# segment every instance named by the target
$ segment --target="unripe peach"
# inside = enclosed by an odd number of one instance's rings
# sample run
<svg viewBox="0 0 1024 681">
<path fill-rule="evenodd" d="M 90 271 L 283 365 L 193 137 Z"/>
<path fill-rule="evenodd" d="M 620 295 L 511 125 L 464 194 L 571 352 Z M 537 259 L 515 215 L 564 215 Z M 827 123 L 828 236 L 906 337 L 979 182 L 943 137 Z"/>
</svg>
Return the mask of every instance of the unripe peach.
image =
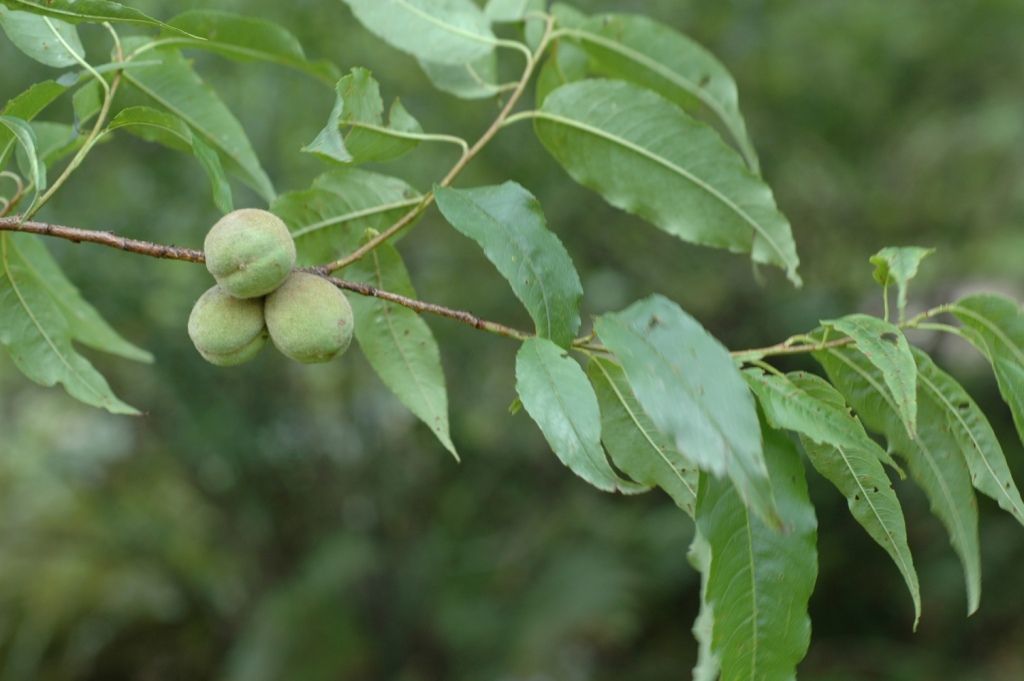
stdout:
<svg viewBox="0 0 1024 681">
<path fill-rule="evenodd" d="M 327 362 L 347 349 L 352 339 L 354 324 L 351 306 L 342 291 L 320 276 L 302 272 L 293 272 L 282 285 L 267 298 L 265 309 L 267 327 L 274 345 L 286 356 L 303 363 Z"/>
<path fill-rule="evenodd" d="M 206 361 L 219 366 L 233 366 L 253 359 L 265 343 L 267 335 L 264 319 L 264 299 L 240 299 L 232 297 L 220 286 L 214 286 L 203 294 L 194 306 L 188 321 L 188 333 L 196 348 Z"/>
<path fill-rule="evenodd" d="M 286 278 L 294 266 L 296 259 L 296 250 L 293 238 L 284 222 L 272 213 L 258 209 L 238 209 L 224 216 L 212 227 L 205 240 L 204 248 L 207 268 L 222 287 L 235 298 L 253 298 L 263 296 L 275 290 Z"/>
</svg>

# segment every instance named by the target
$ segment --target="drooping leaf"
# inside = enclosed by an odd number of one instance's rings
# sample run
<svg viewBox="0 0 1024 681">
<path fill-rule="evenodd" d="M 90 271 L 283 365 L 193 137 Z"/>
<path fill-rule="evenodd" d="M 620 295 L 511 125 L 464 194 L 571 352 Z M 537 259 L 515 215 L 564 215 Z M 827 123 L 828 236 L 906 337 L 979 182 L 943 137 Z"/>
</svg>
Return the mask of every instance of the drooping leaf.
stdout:
<svg viewBox="0 0 1024 681">
<path fill-rule="evenodd" d="M 40 192 L 46 189 L 47 181 L 47 171 L 45 163 L 40 156 L 37 146 L 35 132 L 26 120 L 7 115 L 0 115 L 0 129 L 6 129 L 12 135 L 13 141 L 17 146 L 19 163 L 22 167 L 23 174 L 33 183 L 34 193 L 32 202 L 25 209 L 25 213 L 30 213 Z"/>
<path fill-rule="evenodd" d="M 295 239 L 298 252 L 298 264 L 303 266 L 329 262 L 357 248 L 367 229 L 382 231 L 410 209 L 422 201 L 422 195 L 403 180 L 355 168 L 341 168 L 318 176 L 310 189 L 282 194 L 272 203 L 271 210 L 285 221 Z"/>
<path fill-rule="evenodd" d="M 324 129 L 303 150 L 329 160 L 347 164 L 392 160 L 414 149 L 419 143 L 423 129 L 396 98 L 391 108 L 387 125 L 383 119 L 384 104 L 380 94 L 379 85 L 367 69 L 355 68 L 335 85 L 338 97 Z M 342 127 L 349 129 L 345 134 L 341 132 Z"/>
<path fill-rule="evenodd" d="M 905 318 L 909 282 L 917 275 L 920 264 L 926 257 L 934 253 L 934 249 L 918 247 L 889 247 L 881 250 L 868 260 L 875 266 L 873 277 L 881 285 L 887 287 L 895 284 L 898 289 L 898 318 L 901 323 Z"/>
<path fill-rule="evenodd" d="M 481 9 L 471 0 L 344 0 L 358 20 L 370 31 L 394 47 L 419 59 L 438 63 L 457 64 L 473 62 L 494 49 L 496 41 L 488 20 Z"/>
<path fill-rule="evenodd" d="M 634 489 L 633 485 L 619 478 L 610 465 L 601 444 L 601 416 L 596 396 L 581 367 L 559 346 L 544 338 L 535 337 L 524 341 L 517 355 L 516 368 L 516 389 L 524 408 L 539 427 L 558 458 L 577 475 L 592 485 L 604 491 L 624 491 Z"/>
<path fill-rule="evenodd" d="M 210 146 L 218 152 L 226 169 L 252 188 L 269 203 L 276 196 L 273 186 L 262 167 L 242 126 L 219 97 L 194 71 L 189 63 L 174 49 L 155 49 L 147 53 L 147 57 L 160 60 L 156 63 L 124 71 L 126 81 L 147 95 L 162 107 L 182 120 Z M 127 40 L 125 45 L 135 45 Z"/>
<path fill-rule="evenodd" d="M 944 525 L 964 569 L 969 614 L 976 610 L 980 601 L 981 575 L 977 522 L 977 504 L 972 487 L 970 473 L 957 440 L 949 429 L 943 407 L 919 386 L 918 391 L 918 418 L 921 425 L 915 439 L 910 438 L 900 416 L 898 407 L 889 393 L 880 371 L 860 354 L 848 348 L 834 348 L 814 354 L 828 374 L 831 381 L 847 399 L 870 429 L 885 435 L 890 450 L 905 460 L 911 476 L 928 497 L 932 510 Z"/>
<path fill-rule="evenodd" d="M 312 61 L 307 58 L 299 41 L 294 35 L 278 24 L 252 16 L 246 16 L 215 10 L 190 10 L 178 15 L 167 23 L 179 30 L 172 35 L 179 35 L 182 31 L 195 37 L 182 36 L 174 40 L 178 45 L 214 52 L 233 59 L 244 61 L 260 60 L 278 64 L 301 71 L 330 85 L 334 85 L 340 76 L 338 68 L 326 60 Z"/>
<path fill-rule="evenodd" d="M 535 129 L 543 144 L 576 181 L 600 193 L 609 203 L 643 218 L 667 232 L 689 242 L 750 254 L 755 262 L 780 266 L 795 285 L 801 284 L 797 271 L 799 261 L 788 220 L 777 210 L 771 190 L 745 166 L 743 160 L 711 128 L 693 118 L 656 93 L 622 81 L 588 80 L 564 85 L 548 95 L 535 118 Z"/>
<path fill-rule="evenodd" d="M 702 46 L 670 27 L 645 16 L 626 14 L 604 14 L 591 17 L 578 26 L 563 29 L 563 33 L 575 40 L 589 55 L 592 69 L 595 73 L 614 79 L 629 81 L 654 91 L 687 110 L 694 112 L 705 111 L 727 131 L 753 171 L 758 173 L 758 159 L 739 108 L 737 88 L 734 79 L 722 63 Z"/>
<path fill-rule="evenodd" d="M 33 265 L 21 252 L 21 244 L 35 236 L 3 233 L 0 237 L 0 343 L 7 350 L 15 364 L 27 378 L 43 386 L 63 385 L 69 395 L 85 403 L 119 414 L 138 414 L 136 410 L 115 397 L 106 381 L 86 359 L 75 351 L 72 342 L 75 334 L 60 301 L 53 296 L 62 293 L 59 281 L 55 290 L 40 282 Z"/>
<path fill-rule="evenodd" d="M 711 549 L 706 539 L 701 535 L 699 527 L 695 527 L 693 539 L 688 551 L 688 560 L 701 576 L 701 599 L 700 610 L 692 628 L 694 636 L 698 643 L 698 655 L 692 676 L 693 681 L 718 681 L 721 668 L 721 661 L 713 650 L 714 620 L 714 609 L 706 597 L 711 560 Z"/>
<path fill-rule="evenodd" d="M 458 460 L 458 455 L 450 436 L 447 394 L 438 345 L 428 325 L 417 313 L 405 307 L 376 298 L 351 295 L 350 299 L 355 315 L 355 332 L 360 347 L 377 374 L 407 408 L 431 429 L 445 448 Z M 382 244 L 347 270 L 348 277 L 394 293 L 415 298 L 416 294 L 399 253 L 389 244 Z"/>
<path fill-rule="evenodd" d="M 837 320 L 823 322 L 823 326 L 830 327 L 854 340 L 858 351 L 870 362 L 878 368 L 908 434 L 915 438 L 917 426 L 917 369 L 911 349 L 902 331 L 894 325 L 881 319 L 863 314 L 852 314 Z"/>
<path fill-rule="evenodd" d="M 1019 303 L 1003 296 L 988 294 L 980 294 L 963 298 L 954 305 L 951 311 L 965 327 L 965 335 L 989 361 L 993 368 L 1002 397 L 1010 408 L 1020 438 L 1024 443 L 1024 311 Z"/>
<path fill-rule="evenodd" d="M 20 11 L 13 11 L 0 4 L 0 26 L 13 44 L 29 57 L 47 66 L 62 68 L 76 64 L 84 56 L 85 52 L 75 27 L 61 20 L 45 18 L 37 14 Z"/>
<path fill-rule="evenodd" d="M 58 97 L 66 91 L 65 87 L 52 80 L 46 80 L 33 85 L 23 92 L 8 101 L 0 111 L 0 115 L 10 116 L 27 122 L 32 121 L 35 117 Z M 8 128 L 0 125 L 0 170 L 4 167 L 14 146 L 14 133 Z"/>
<path fill-rule="evenodd" d="M 638 483 L 662 488 L 682 510 L 693 518 L 696 502 L 698 472 L 695 466 L 684 458 L 671 444 L 667 437 L 657 430 L 638 402 L 621 367 L 606 359 L 595 357 L 588 364 L 587 373 L 596 392 L 601 414 L 601 438 L 614 464 Z"/>
<path fill-rule="evenodd" d="M 514 182 L 507 182 L 502 185 L 469 189 L 436 188 L 435 193 L 439 210 L 454 228 L 479 244 L 488 258 L 508 282 L 533 319 L 538 335 L 545 337 L 564 347 L 571 343 L 581 324 L 579 308 L 584 290 L 570 256 L 556 235 L 548 229 L 540 204 L 526 189 Z"/>
<path fill-rule="evenodd" d="M 18 10 L 55 18 L 71 23 L 100 23 L 105 22 L 134 24 L 144 26 L 165 28 L 176 32 L 180 31 L 133 8 L 107 0 L 0 0 L 0 3 L 14 10 Z"/>
<path fill-rule="evenodd" d="M 731 483 L 708 474 L 702 474 L 696 516 L 699 531 L 710 547 L 710 562 L 707 569 L 706 599 L 713 613 L 711 650 L 721 664 L 721 681 L 771 681 L 796 678 L 796 667 L 806 654 L 810 641 L 811 622 L 806 609 L 817 578 L 817 520 L 809 498 L 802 462 L 794 446 L 784 434 L 767 428 L 764 435 L 764 452 L 778 509 L 786 530 L 778 533 L 749 512 Z"/>
<path fill-rule="evenodd" d="M 491 52 L 474 61 L 460 64 L 447 64 L 421 60 L 420 65 L 434 86 L 440 90 L 464 99 L 479 99 L 493 97 L 501 92 L 501 87 L 498 81 L 497 53 Z"/>
<path fill-rule="evenodd" d="M 761 434 L 753 398 L 727 350 L 694 319 L 673 302 L 656 294 L 634 304 L 622 312 L 602 315 L 595 322 L 596 333 L 620 361 L 638 401 L 657 428 L 668 436 L 678 451 L 701 469 L 719 476 L 726 475 L 733 481 L 745 503 L 770 524 L 778 526 L 779 520 L 774 504 L 762 451 Z"/>
<path fill-rule="evenodd" d="M 799 434 L 808 457 L 815 469 L 835 486 L 846 499 L 851 513 L 876 543 L 888 553 L 903 576 L 913 601 L 916 627 L 921 607 L 919 581 L 908 544 L 905 522 L 901 506 L 890 481 L 880 463 L 889 457 L 868 435 L 858 420 L 851 415 L 844 399 L 832 386 L 816 376 L 799 372 L 784 377 L 767 374 L 757 369 L 747 369 L 743 374 L 757 396 L 768 422 L 776 428 L 794 431 Z"/>
<path fill-rule="evenodd" d="M 972 482 L 976 489 L 991 498 L 1024 525 L 1024 502 L 1013 479 L 1002 448 L 986 416 L 962 386 L 951 376 L 935 365 L 929 355 L 915 348 L 914 355 L 917 361 L 922 392 L 928 395 L 945 414 L 948 426 L 957 442 L 970 470 Z"/>
<path fill-rule="evenodd" d="M 111 120 L 106 129 L 109 133 L 122 128 L 148 141 L 154 142 L 175 150 L 190 152 L 196 157 L 210 181 L 214 203 L 224 213 L 230 212 L 233 208 L 232 192 L 218 155 L 178 117 L 172 114 L 143 106 L 134 106 L 122 110 Z"/>
</svg>

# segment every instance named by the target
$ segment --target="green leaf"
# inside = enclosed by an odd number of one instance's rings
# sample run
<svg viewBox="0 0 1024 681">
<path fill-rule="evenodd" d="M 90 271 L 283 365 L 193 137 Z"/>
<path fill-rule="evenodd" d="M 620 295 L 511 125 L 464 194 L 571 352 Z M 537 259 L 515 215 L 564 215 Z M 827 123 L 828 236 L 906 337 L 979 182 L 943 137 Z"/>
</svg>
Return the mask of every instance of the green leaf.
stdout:
<svg viewBox="0 0 1024 681">
<path fill-rule="evenodd" d="M 992 365 L 1002 397 L 1010 408 L 1020 438 L 1024 443 L 1024 312 L 1017 302 L 1005 297 L 991 294 L 978 294 L 961 299 L 950 310 L 963 323 L 966 338 L 973 343 Z"/>
<path fill-rule="evenodd" d="M 536 87 L 536 104 L 539 108 L 550 93 L 569 83 L 579 81 L 586 77 L 588 70 L 588 59 L 586 53 L 574 43 L 568 42 L 557 42 L 549 49 L 550 55 L 546 60 L 538 75 Z"/>
<path fill-rule="evenodd" d="M 1024 503 L 1014 482 L 1002 448 L 986 416 L 962 386 L 951 376 L 936 366 L 928 355 L 914 348 L 914 355 L 918 363 L 919 379 L 923 392 L 929 396 L 946 416 L 947 425 L 957 442 L 969 468 L 974 487 L 991 498 L 1024 525 Z"/>
<path fill-rule="evenodd" d="M 46 121 L 35 121 L 30 124 L 35 134 L 38 154 L 44 165 L 49 168 L 64 158 L 74 153 L 84 145 L 86 139 L 77 133 L 73 126 L 65 124 Z"/>
<path fill-rule="evenodd" d="M 0 111 L 0 115 L 8 116 L 28 122 L 33 120 L 36 116 L 58 97 L 66 91 L 65 87 L 52 80 L 47 80 L 35 84 L 25 91 L 8 101 Z M 4 167 L 16 140 L 13 130 L 6 126 L 0 126 L 0 170 Z"/>
<path fill-rule="evenodd" d="M 911 438 L 916 437 L 917 423 L 917 367 L 910 347 L 902 331 L 894 325 L 881 319 L 863 314 L 853 314 L 837 320 L 821 322 L 825 326 L 830 327 L 854 340 L 858 351 L 879 369 L 904 426 Z"/>
<path fill-rule="evenodd" d="M 210 181 L 214 203 L 224 214 L 233 210 L 233 200 L 230 186 L 221 164 L 220 159 L 216 152 L 197 135 L 180 119 L 172 114 L 142 106 L 136 106 L 123 109 L 111 120 L 106 129 L 109 132 L 123 128 L 148 141 L 155 142 L 179 151 L 191 151 L 199 162 Z"/>
<path fill-rule="evenodd" d="M 488 0 L 484 10 L 486 16 L 492 23 L 513 23 L 523 21 L 529 12 L 544 12 L 545 0 Z"/>
<path fill-rule="evenodd" d="M 51 17 L 72 23 L 100 23 L 105 22 L 124 23 L 163 28 L 179 33 L 180 31 L 133 8 L 107 0 L 0 0 L 0 3 L 13 9 Z"/>
<path fill-rule="evenodd" d="M 788 220 L 777 210 L 771 190 L 744 165 L 743 161 L 710 127 L 697 121 L 660 95 L 626 82 L 588 80 L 562 86 L 547 96 L 535 119 L 535 129 L 543 144 L 576 181 L 602 194 L 609 203 L 641 217 L 669 233 L 689 242 L 740 252 L 750 252 L 755 262 L 781 266 L 795 285 L 801 284 L 797 269 L 799 263 Z"/>
<path fill-rule="evenodd" d="M 779 533 L 751 514 L 732 485 L 707 474 L 701 476 L 696 518 L 700 534 L 710 546 L 710 562 L 707 569 L 706 599 L 713 612 L 711 650 L 720 661 L 722 681 L 774 681 L 778 679 L 795 679 L 797 665 L 806 654 L 810 641 L 811 622 L 808 613 L 808 603 L 817 578 L 817 521 L 808 494 L 802 462 L 796 449 L 784 434 L 766 428 L 764 451 L 779 513 L 787 530 Z"/>
<path fill-rule="evenodd" d="M 711 547 L 701 533 L 699 527 L 695 527 L 693 539 L 688 551 L 688 560 L 701 576 L 701 595 L 700 610 L 692 628 L 694 636 L 698 643 L 698 658 L 692 674 L 693 681 L 718 681 L 721 668 L 721 661 L 712 649 L 714 630 L 714 610 L 707 598 L 707 590 L 711 559 Z"/>
<path fill-rule="evenodd" d="M 368 229 L 382 231 L 392 224 L 402 215 L 422 201 L 422 195 L 403 180 L 354 168 L 341 168 L 322 175 L 316 179 L 310 189 L 282 194 L 271 206 L 271 210 L 287 223 L 296 242 L 300 267 L 332 261 L 356 249 Z"/>
<path fill-rule="evenodd" d="M 502 90 L 498 80 L 497 54 L 492 52 L 474 61 L 460 64 L 447 64 L 421 60 L 420 65 L 434 86 L 438 89 L 463 99 L 480 99 L 497 96 Z"/>
<path fill-rule="evenodd" d="M 934 253 L 934 249 L 918 247 L 889 247 L 881 250 L 868 260 L 876 267 L 872 275 L 876 281 L 886 288 L 894 284 L 898 287 L 898 318 L 900 322 L 904 321 L 907 304 L 907 294 L 910 281 L 917 275 L 920 263 L 928 256 Z"/>
<path fill-rule="evenodd" d="M 31 261 L 21 253 L 22 244 L 32 238 L 28 235 L 0 234 L 0 321 L 0 344 L 6 348 L 18 368 L 31 380 L 43 386 L 63 385 L 69 395 L 83 402 L 119 414 L 139 414 L 136 410 L 115 397 L 106 381 L 87 360 L 76 352 L 72 345 L 75 332 L 54 292 L 60 295 L 60 284 L 55 291 L 41 283 Z"/>
<path fill-rule="evenodd" d="M 392 160 L 414 149 L 420 142 L 423 131 L 419 123 L 408 113 L 397 99 L 392 104 L 387 125 L 383 120 L 384 105 L 377 82 L 366 68 L 353 68 L 351 73 L 339 80 L 336 86 L 338 97 L 325 127 L 303 151 L 340 163 L 352 163 L 379 162 Z M 343 135 L 340 128 L 348 128 L 348 132 Z"/>
<path fill-rule="evenodd" d="M 859 421 L 851 415 L 844 399 L 834 388 L 817 376 L 800 372 L 785 376 L 769 375 L 758 369 L 747 369 L 744 375 L 759 400 L 767 420 L 775 428 L 790 430 L 799 434 L 808 457 L 815 469 L 835 486 L 846 499 L 852 515 L 878 545 L 888 553 L 903 576 L 913 601 L 916 624 L 920 617 L 921 606 L 919 581 L 908 544 L 905 522 L 900 503 L 881 463 L 889 457 L 868 435 Z"/>
<path fill-rule="evenodd" d="M 75 124 L 81 129 L 99 112 L 102 107 L 103 94 L 101 86 L 97 80 L 93 79 L 76 89 L 72 97 L 73 109 L 75 117 Z"/>
<path fill-rule="evenodd" d="M 588 364 L 587 373 L 596 392 L 601 414 L 601 438 L 612 460 L 616 466 L 640 484 L 660 487 L 692 518 L 695 510 L 698 476 L 697 468 L 673 448 L 667 437 L 657 430 L 638 402 L 629 385 L 624 371 L 618 364 L 595 356 Z"/>
<path fill-rule="evenodd" d="M 218 152 L 227 170 L 238 177 L 268 202 L 272 201 L 275 195 L 274 187 L 262 167 L 242 126 L 219 97 L 192 69 L 190 63 L 175 50 L 162 49 L 149 51 L 148 56 L 159 59 L 159 63 L 124 71 L 125 79 L 168 111 L 187 123 L 193 131 Z"/>
<path fill-rule="evenodd" d="M 496 40 L 486 16 L 472 0 L 343 0 L 350 8 L 357 19 L 370 31 L 394 47 L 423 60 L 448 64 L 461 64 L 475 61 L 494 49 Z"/>
<path fill-rule="evenodd" d="M 30 213 L 40 192 L 46 189 L 47 181 L 47 171 L 46 166 L 37 149 L 35 133 L 29 123 L 21 119 L 6 115 L 0 115 L 0 127 L 4 128 L 10 132 L 18 146 L 18 159 L 23 168 L 23 172 L 34 185 L 34 194 L 32 202 L 25 209 L 24 213 Z"/>
<path fill-rule="evenodd" d="M 596 320 L 595 328 L 600 338 L 621 362 L 637 399 L 657 429 L 666 434 L 677 450 L 701 469 L 719 476 L 727 475 L 735 484 L 746 504 L 770 524 L 778 527 L 779 521 L 762 452 L 761 435 L 753 398 L 727 350 L 694 319 L 673 302 L 656 294 L 634 304 L 622 312 L 603 315 Z"/>
<path fill-rule="evenodd" d="M 563 349 L 546 339 L 534 337 L 524 341 L 517 355 L 516 368 L 516 389 L 524 408 L 539 427 L 558 458 L 577 475 L 592 485 L 604 491 L 633 491 L 636 487 L 618 477 L 609 463 L 601 444 L 601 416 L 596 396 L 582 369 Z"/>
<path fill-rule="evenodd" d="M 77 64 L 79 59 L 84 58 L 85 52 L 75 27 L 60 20 L 45 18 L 36 14 L 9 10 L 0 4 L 0 26 L 14 45 L 29 57 L 47 66 L 62 68 Z"/>
<path fill-rule="evenodd" d="M 183 37 L 174 41 L 182 46 L 205 50 L 241 61 L 265 61 L 298 70 L 333 86 L 340 76 L 338 68 L 327 60 L 312 61 L 307 58 L 299 41 L 294 35 L 279 25 L 256 17 L 239 15 L 215 10 L 190 10 L 178 15 L 168 22 L 174 28 L 196 37 Z"/>
<path fill-rule="evenodd" d="M 435 191 L 438 207 L 448 222 L 460 232 L 478 243 L 487 257 L 511 285 L 513 291 L 529 312 L 539 334 L 566 348 L 571 343 L 581 324 L 579 308 L 583 292 L 579 277 L 570 256 L 557 236 L 548 229 L 540 204 L 526 189 L 512 181 L 501 185 L 464 190 L 438 187 Z"/>
<path fill-rule="evenodd" d="M 564 33 L 576 41 L 589 55 L 593 72 L 609 78 L 629 81 L 654 91 L 687 110 L 694 112 L 707 112 L 727 130 L 753 171 L 758 173 L 758 159 L 739 108 L 736 83 L 724 65 L 702 46 L 668 26 L 644 16 L 625 14 L 604 14 L 591 17 L 578 27 L 562 29 Z"/>
<path fill-rule="evenodd" d="M 924 491 L 935 514 L 946 528 L 953 546 L 963 566 L 967 588 L 968 614 L 976 611 L 980 598 L 981 580 L 977 522 L 977 503 L 972 487 L 970 473 L 957 440 L 949 429 L 943 407 L 919 386 L 917 396 L 920 427 L 915 440 L 910 438 L 901 419 L 898 407 L 886 388 L 880 371 L 857 352 L 846 348 L 833 348 L 815 355 L 828 374 L 831 381 L 847 399 L 870 429 L 885 435 L 890 449 L 906 461 L 911 476 Z"/>
<path fill-rule="evenodd" d="M 376 298 L 360 296 L 349 296 L 355 315 L 356 336 L 363 353 L 382 380 L 411 411 L 432 430 L 444 447 L 458 460 L 458 454 L 450 438 L 447 391 L 437 343 L 428 325 L 417 313 L 405 307 Z M 395 293 L 414 298 L 416 294 L 400 256 L 393 246 L 382 243 L 365 258 L 353 264 L 346 272 L 350 278 Z"/>
</svg>

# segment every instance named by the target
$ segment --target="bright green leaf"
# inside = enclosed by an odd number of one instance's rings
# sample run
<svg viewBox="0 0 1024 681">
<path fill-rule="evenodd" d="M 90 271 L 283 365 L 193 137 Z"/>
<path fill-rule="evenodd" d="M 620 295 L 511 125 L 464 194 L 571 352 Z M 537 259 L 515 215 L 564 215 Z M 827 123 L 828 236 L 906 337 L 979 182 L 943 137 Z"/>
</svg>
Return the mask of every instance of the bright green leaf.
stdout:
<svg viewBox="0 0 1024 681">
<path fill-rule="evenodd" d="M 64 68 L 75 64 L 84 57 L 85 52 L 75 27 L 60 20 L 43 17 L 37 14 L 9 10 L 0 4 L 0 25 L 12 43 L 28 56 L 45 65 L 58 68 Z"/>
</svg>

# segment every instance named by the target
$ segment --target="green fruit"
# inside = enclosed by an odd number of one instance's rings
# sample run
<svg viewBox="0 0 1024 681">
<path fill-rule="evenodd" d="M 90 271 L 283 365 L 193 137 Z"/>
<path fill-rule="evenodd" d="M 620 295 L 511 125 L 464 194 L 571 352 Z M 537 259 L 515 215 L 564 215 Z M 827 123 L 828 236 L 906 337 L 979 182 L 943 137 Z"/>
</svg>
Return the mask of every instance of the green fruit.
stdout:
<svg viewBox="0 0 1024 681">
<path fill-rule="evenodd" d="M 354 326 L 352 309 L 345 295 L 335 286 L 320 276 L 302 272 L 294 272 L 278 289 L 267 298 L 265 309 L 267 327 L 274 345 L 286 356 L 303 363 L 315 363 L 326 362 L 346 350 L 351 341 Z"/>
<path fill-rule="evenodd" d="M 272 213 L 258 209 L 238 209 L 224 216 L 212 227 L 205 240 L 204 248 L 207 268 L 221 286 L 236 298 L 253 298 L 263 296 L 275 290 L 286 278 L 294 266 L 296 259 L 296 250 L 294 241 L 285 223 Z"/>
<path fill-rule="evenodd" d="M 188 333 L 197 350 L 208 362 L 220 366 L 232 366 L 244 363 L 254 358 L 264 344 L 267 336 L 264 318 L 264 299 L 239 299 L 232 296 L 220 286 L 215 286 L 203 294 L 194 306 L 188 321 Z"/>
</svg>

